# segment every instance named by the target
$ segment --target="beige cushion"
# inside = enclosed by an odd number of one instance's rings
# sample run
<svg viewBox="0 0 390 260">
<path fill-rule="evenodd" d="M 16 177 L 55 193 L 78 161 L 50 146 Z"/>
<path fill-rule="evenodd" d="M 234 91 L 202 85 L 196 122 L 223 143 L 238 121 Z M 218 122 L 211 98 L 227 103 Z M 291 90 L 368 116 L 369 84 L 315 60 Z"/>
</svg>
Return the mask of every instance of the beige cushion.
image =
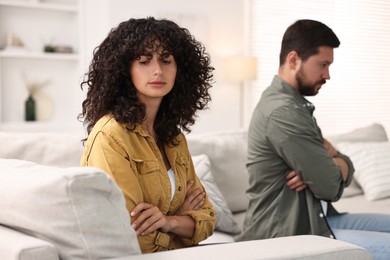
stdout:
<svg viewBox="0 0 390 260">
<path fill-rule="evenodd" d="M 11 260 L 59 260 L 59 257 L 56 248 L 51 244 L 47 242 L 24 234 L 8 228 L 0 226 L 0 240 L 0 259 Z"/>
<path fill-rule="evenodd" d="M 365 198 L 363 194 L 360 195 L 343 198 L 332 204 L 339 212 L 358 213 L 373 213 L 386 214 L 390 214 L 390 198 L 384 199 L 379 200 L 369 201 Z"/>
<path fill-rule="evenodd" d="M 365 198 L 370 201 L 386 198 L 390 196 L 390 142 L 358 142 L 356 143 L 339 143 L 338 146 L 341 152 L 348 154 L 354 165 L 355 169 L 354 179 L 355 179 L 363 189 Z"/>
<path fill-rule="evenodd" d="M 388 141 L 386 131 L 382 125 L 377 123 L 376 123 L 363 127 L 357 128 L 349 132 L 333 136 L 326 137 L 335 147 L 339 149 L 339 143 L 350 142 L 350 143 L 359 142 L 384 142 Z M 343 197 L 350 197 L 358 195 L 363 194 L 363 191 L 360 186 L 356 181 L 356 178 L 354 178 L 350 185 L 344 189 Z M 347 152 L 346 155 L 350 155 Z"/>
<path fill-rule="evenodd" d="M 211 171 L 210 162 L 206 155 L 202 154 L 202 155 L 193 156 L 192 158 L 197 176 L 198 176 L 208 195 L 208 197 L 213 206 L 213 207 L 217 214 L 216 225 L 216 230 L 222 231 L 227 233 L 236 234 L 240 233 L 238 226 L 233 217 L 232 213 L 228 207 L 226 202 L 218 187 L 215 182 Z"/>
<path fill-rule="evenodd" d="M 387 134 L 386 136 L 386 131 L 382 125 L 377 123 L 375 123 L 368 126 L 357 128 L 349 132 L 333 136 L 327 137 L 327 138 L 331 143 L 337 147 L 337 144 L 343 142 L 381 142 L 388 141 Z"/>
<path fill-rule="evenodd" d="M 61 259 L 100 259 L 141 253 L 134 230 L 130 227 L 130 221 L 123 194 L 109 176 L 97 168 L 81 167 L 61 168 L 39 165 L 31 162 L 8 159 L 0 159 L 0 199 L 1 203 L 0 218 L 0 224 L 8 226 L 19 231 L 47 241 L 56 247 Z"/>
<path fill-rule="evenodd" d="M 0 158 L 13 159 L 17 159 L 31 161 L 41 164 L 59 167 L 79 166 L 81 155 L 83 151 L 83 146 L 81 140 L 83 137 L 80 135 L 72 133 L 26 133 L 0 132 Z"/>
<path fill-rule="evenodd" d="M 342 241 L 319 236 L 309 235 L 299 235 L 301 236 L 278 237 L 278 238 L 255 240 L 231 243 L 223 243 L 215 245 L 209 245 L 197 247 L 193 247 L 165 252 L 160 252 L 152 254 L 146 254 L 139 256 L 132 256 L 124 258 L 114 259 L 117 260 L 159 260 L 206 259 L 243 259 L 252 260 L 250 259 L 285 260 L 289 259 L 308 260 L 372 260 L 372 257 L 367 250 L 355 245 Z"/>
<path fill-rule="evenodd" d="M 239 131 L 229 131 L 195 135 L 189 135 L 187 138 L 190 151 L 192 155 L 196 155 L 203 154 L 207 155 L 211 163 L 211 171 L 218 186 L 230 209 L 233 213 L 246 210 L 248 206 L 248 199 L 246 196 L 245 192 L 249 186 L 249 176 L 246 168 L 247 152 L 247 134 L 245 130 Z"/>
</svg>

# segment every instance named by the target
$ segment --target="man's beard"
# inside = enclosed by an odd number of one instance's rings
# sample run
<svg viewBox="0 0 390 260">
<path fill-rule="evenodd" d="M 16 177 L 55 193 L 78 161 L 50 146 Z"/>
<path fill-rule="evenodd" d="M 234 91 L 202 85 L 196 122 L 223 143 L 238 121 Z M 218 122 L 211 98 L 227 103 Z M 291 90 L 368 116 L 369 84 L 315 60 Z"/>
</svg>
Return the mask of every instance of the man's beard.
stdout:
<svg viewBox="0 0 390 260">
<path fill-rule="evenodd" d="M 318 81 L 313 84 L 309 84 L 305 83 L 306 76 L 302 69 L 302 67 L 298 72 L 296 76 L 296 80 L 298 85 L 297 88 L 298 91 L 301 95 L 306 96 L 313 96 L 318 94 L 318 89 L 315 87 L 318 85 L 322 85 L 326 83 L 326 80 L 323 79 L 323 80 Z"/>
</svg>

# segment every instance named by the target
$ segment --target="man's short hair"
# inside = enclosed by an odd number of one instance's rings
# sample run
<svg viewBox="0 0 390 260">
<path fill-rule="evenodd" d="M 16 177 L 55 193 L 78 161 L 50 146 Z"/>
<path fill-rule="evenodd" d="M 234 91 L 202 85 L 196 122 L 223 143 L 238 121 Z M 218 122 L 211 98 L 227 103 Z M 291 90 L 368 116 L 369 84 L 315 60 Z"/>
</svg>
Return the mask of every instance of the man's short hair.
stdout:
<svg viewBox="0 0 390 260">
<path fill-rule="evenodd" d="M 287 28 L 282 40 L 280 56 L 280 66 L 283 65 L 289 52 L 296 51 L 303 62 L 304 61 L 313 55 L 317 54 L 319 51 L 319 47 L 324 46 L 336 48 L 340 45 L 340 41 L 334 32 L 326 25 L 318 21 L 306 19 L 301 19 L 303 20 L 298 20 Z"/>
</svg>

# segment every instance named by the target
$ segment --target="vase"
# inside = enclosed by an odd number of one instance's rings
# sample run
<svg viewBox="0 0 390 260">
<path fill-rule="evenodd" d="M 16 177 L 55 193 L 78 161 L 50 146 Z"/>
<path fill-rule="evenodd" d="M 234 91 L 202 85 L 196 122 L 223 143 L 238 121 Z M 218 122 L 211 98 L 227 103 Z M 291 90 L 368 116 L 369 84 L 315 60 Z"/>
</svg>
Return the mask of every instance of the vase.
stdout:
<svg viewBox="0 0 390 260">
<path fill-rule="evenodd" d="M 35 121 L 36 119 L 36 105 L 35 101 L 31 95 L 30 94 L 25 102 L 25 120 L 28 121 Z"/>
</svg>

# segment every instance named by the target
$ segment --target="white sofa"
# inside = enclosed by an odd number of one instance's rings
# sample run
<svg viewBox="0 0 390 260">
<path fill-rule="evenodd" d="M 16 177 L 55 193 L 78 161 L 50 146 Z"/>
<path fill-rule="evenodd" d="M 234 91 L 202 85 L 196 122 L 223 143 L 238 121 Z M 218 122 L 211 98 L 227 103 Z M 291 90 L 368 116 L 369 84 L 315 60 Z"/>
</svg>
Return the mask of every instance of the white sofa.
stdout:
<svg viewBox="0 0 390 260">
<path fill-rule="evenodd" d="M 245 130 L 196 135 L 188 135 L 188 141 L 197 173 L 204 185 L 217 212 L 217 229 L 214 234 L 197 247 L 146 255 L 141 255 L 135 234 L 131 227 L 122 194 L 114 182 L 104 173 L 97 168 L 78 167 L 79 159 L 83 149 L 80 140 L 83 136 L 73 133 L 32 133 L 0 132 L 0 162 L 0 259 L 166 259 L 197 259 L 201 256 L 214 258 L 241 259 L 371 259 L 369 253 L 360 247 L 339 241 L 317 236 L 300 236 L 241 242 L 234 242 L 234 236 L 240 231 L 247 206 L 245 191 L 248 186 L 248 177 L 245 166 L 247 141 Z M 339 211 L 360 212 L 381 212 L 390 214 L 390 197 L 368 201 L 363 190 L 356 183 L 353 187 L 346 189 L 344 197 L 334 205 Z M 386 133 L 381 125 L 375 124 L 347 134 L 328 138 L 342 148 L 351 150 L 350 143 L 361 145 L 363 141 L 371 145 L 388 143 Z"/>
</svg>

